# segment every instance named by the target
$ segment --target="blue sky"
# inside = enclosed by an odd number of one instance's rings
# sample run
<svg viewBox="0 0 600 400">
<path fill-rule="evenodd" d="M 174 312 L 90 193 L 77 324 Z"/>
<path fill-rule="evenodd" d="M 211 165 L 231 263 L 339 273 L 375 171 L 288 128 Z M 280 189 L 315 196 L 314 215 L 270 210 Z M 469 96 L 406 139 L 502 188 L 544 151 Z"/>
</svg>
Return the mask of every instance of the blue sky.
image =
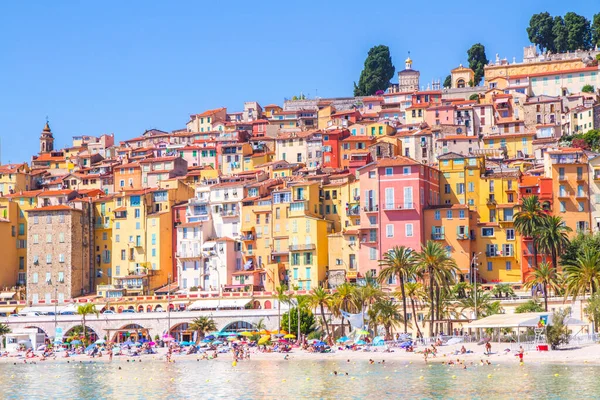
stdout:
<svg viewBox="0 0 600 400">
<path fill-rule="evenodd" d="M 241 111 L 244 101 L 256 100 L 263 104 L 282 103 L 284 98 L 302 92 L 311 97 L 346 96 L 352 95 L 352 83 L 358 79 L 368 48 L 378 44 L 388 44 L 397 70 L 401 68 L 409 50 L 424 84 L 432 79 L 444 79 L 450 69 L 466 61 L 466 50 L 475 42 L 484 43 L 489 60 L 497 53 L 502 57 L 522 59 L 522 46 L 529 45 L 525 29 L 532 13 L 547 11 L 554 15 L 575 11 L 591 19 L 594 13 L 600 11 L 596 0 L 564 1 L 505 0 L 501 3 L 465 0 L 459 2 L 433 1 L 275 1 L 145 1 L 37 1 L 0 3 L 0 131 L 3 163 L 26 161 L 39 149 L 38 137 L 48 115 L 59 148 L 68 145 L 73 135 L 115 133 L 117 139 L 131 138 L 150 128 L 170 130 L 184 127 L 189 114 L 225 105 L 230 111 Z"/>
</svg>

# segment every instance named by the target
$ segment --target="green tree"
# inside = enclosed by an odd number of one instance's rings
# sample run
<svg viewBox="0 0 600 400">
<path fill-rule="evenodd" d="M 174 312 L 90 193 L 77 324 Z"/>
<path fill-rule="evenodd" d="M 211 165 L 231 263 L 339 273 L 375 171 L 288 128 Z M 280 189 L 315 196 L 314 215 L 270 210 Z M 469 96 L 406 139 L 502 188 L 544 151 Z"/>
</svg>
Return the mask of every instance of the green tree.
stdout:
<svg viewBox="0 0 600 400">
<path fill-rule="evenodd" d="M 531 17 L 527 31 L 530 42 L 538 46 L 541 51 L 548 50 L 552 52 L 555 52 L 553 31 L 554 21 L 551 15 L 547 12 L 544 12 L 535 14 Z"/>
<path fill-rule="evenodd" d="M 553 41 L 554 45 L 553 51 L 558 53 L 562 53 L 568 51 L 568 30 L 565 24 L 564 19 L 560 16 L 555 16 L 553 24 L 552 33 L 554 37 Z"/>
<path fill-rule="evenodd" d="M 584 309 L 584 312 L 588 319 L 593 322 L 594 332 L 597 333 L 600 326 L 600 296 L 598 293 L 594 293 L 588 300 L 586 305 Z"/>
<path fill-rule="evenodd" d="M 395 68 L 392 62 L 388 46 L 380 45 L 371 48 L 368 53 L 362 72 L 361 72 L 358 84 L 354 83 L 354 96 L 367 96 L 372 95 L 381 90 L 385 91 L 390 85 L 390 79 L 394 76 Z"/>
<path fill-rule="evenodd" d="M 574 262 L 569 261 L 569 264 L 564 267 L 566 289 L 565 296 L 573 296 L 574 301 L 580 294 L 583 295 L 588 291 L 592 294 L 596 293 L 600 287 L 600 254 L 595 248 L 589 247 L 584 247 L 581 252 L 577 257 Z"/>
<path fill-rule="evenodd" d="M 79 315 L 81 315 L 82 321 L 83 330 L 83 334 L 84 338 L 87 338 L 86 327 L 86 319 L 87 315 L 94 314 L 98 317 L 99 313 L 96 309 L 94 304 L 90 303 L 84 303 L 86 304 L 78 305 L 76 313 Z"/>
<path fill-rule="evenodd" d="M 481 43 L 476 43 L 467 51 L 469 66 L 474 72 L 474 78 L 473 82 L 475 87 L 479 84 L 481 80 L 484 75 L 484 68 L 488 63 L 489 61 L 486 56 L 485 52 L 485 48 Z"/>
<path fill-rule="evenodd" d="M 443 83 L 443 87 L 446 88 L 451 88 L 452 84 L 452 82 L 451 75 L 447 75 Z"/>
<path fill-rule="evenodd" d="M 426 296 L 426 294 L 421 283 L 415 282 L 405 282 L 405 292 L 406 296 L 410 299 L 412 312 L 412 318 L 414 319 L 417 330 L 418 335 L 421 336 L 421 331 L 419 327 L 416 310 L 416 304 L 420 303 Z"/>
<path fill-rule="evenodd" d="M 479 95 L 475 93 L 471 95 L 470 94 L 469 100 L 473 101 L 475 100 L 479 100 Z"/>
<path fill-rule="evenodd" d="M 468 297 L 467 291 L 471 290 L 471 285 L 467 282 L 457 282 L 456 284 L 451 287 L 451 293 L 456 299 L 460 299 Z"/>
<path fill-rule="evenodd" d="M 560 289 L 559 282 L 560 284 L 560 278 L 556 269 L 546 262 L 542 262 L 539 266 L 534 268 L 532 272 L 528 277 L 524 284 L 524 287 L 529 289 L 540 286 L 542 287 L 544 298 L 544 310 L 548 312 L 548 290 L 551 289 L 556 290 Z"/>
<path fill-rule="evenodd" d="M 585 50 L 591 48 L 591 32 L 590 21 L 586 18 L 573 12 L 569 12 L 565 14 L 564 19 L 568 34 L 567 42 L 569 51 L 574 51 L 581 49 Z"/>
<path fill-rule="evenodd" d="M 471 289 L 469 296 L 458 301 L 458 306 L 463 314 L 465 310 L 471 310 L 475 311 L 476 318 L 481 318 L 504 312 L 501 306 L 500 301 L 494 301 L 489 293 L 485 293 L 481 290 L 477 290 L 477 294 L 475 296 L 475 291 Z"/>
<path fill-rule="evenodd" d="M 582 87 L 581 91 L 587 93 L 594 93 L 595 89 L 593 85 L 587 84 Z"/>
<path fill-rule="evenodd" d="M 403 324 L 406 326 L 406 322 L 403 318 L 400 311 L 399 305 L 389 298 L 383 298 L 374 303 L 373 306 L 370 310 L 369 316 L 371 321 L 384 327 L 386 334 L 386 339 L 389 340 L 392 338 L 392 329 Z"/>
<path fill-rule="evenodd" d="M 264 321 L 264 318 L 260 318 L 256 324 L 255 323 L 255 328 L 257 331 L 266 330 L 266 325 Z"/>
<path fill-rule="evenodd" d="M 12 332 L 10 328 L 7 324 L 1 323 L 0 324 L 0 336 L 3 336 L 8 334 Z"/>
<path fill-rule="evenodd" d="M 341 335 L 344 336 L 345 334 L 345 324 L 344 326 L 345 319 L 342 313 L 342 311 L 348 312 L 350 307 L 352 304 L 352 299 L 355 288 L 354 286 L 348 283 L 344 283 L 338 286 L 335 293 L 333 297 L 332 306 L 332 312 L 336 317 L 341 318 Z"/>
<path fill-rule="evenodd" d="M 570 242 L 563 251 L 561 255 L 561 265 L 573 265 L 576 263 L 577 259 L 583 252 L 585 248 L 589 248 L 596 252 L 600 252 L 600 233 L 591 234 L 587 234 L 580 232 Z"/>
<path fill-rule="evenodd" d="M 535 300 L 531 299 L 515 308 L 515 313 L 520 313 L 539 312 L 543 312 L 544 308 L 540 303 Z"/>
<path fill-rule="evenodd" d="M 571 308 L 567 308 L 563 310 L 558 310 L 553 313 L 552 320 L 551 324 L 548 325 L 546 329 L 546 337 L 548 342 L 553 350 L 557 349 L 560 344 L 568 344 L 570 337 L 568 326 L 565 324 L 565 320 L 570 316 L 571 312 Z"/>
<path fill-rule="evenodd" d="M 313 289 L 310 295 L 310 303 L 313 309 L 319 308 L 322 319 L 323 326 L 325 327 L 325 332 L 327 337 L 331 338 L 329 327 L 327 320 L 325 316 L 325 307 L 329 308 L 332 298 L 332 297 L 324 288 L 318 287 Z"/>
<path fill-rule="evenodd" d="M 384 255 L 383 260 L 378 261 L 382 268 L 378 278 L 380 284 L 381 284 L 390 280 L 390 278 L 397 277 L 398 282 L 402 296 L 402 300 L 404 327 L 404 333 L 406 333 L 408 329 L 407 312 L 407 304 L 404 283 L 413 277 L 412 272 L 414 271 L 415 259 L 414 252 L 413 250 L 403 246 L 395 246 L 387 251 Z"/>
<path fill-rule="evenodd" d="M 591 27 L 592 43 L 592 47 L 595 46 L 600 46 L 600 13 L 596 14 L 594 14 L 592 23 Z"/>
<path fill-rule="evenodd" d="M 282 303 L 286 304 L 288 302 L 289 298 L 287 294 L 286 293 L 288 289 L 286 285 L 280 285 L 275 288 L 275 295 L 278 301 L 278 333 L 281 329 L 281 305 Z"/>
<path fill-rule="evenodd" d="M 440 316 L 441 310 L 441 304 L 440 300 L 443 292 L 447 291 L 451 283 L 454 279 L 453 273 L 458 273 L 460 272 L 454 260 L 448 254 L 446 250 L 441 244 L 432 241 L 428 241 L 422 248 L 422 251 L 415 255 L 415 260 L 418 267 L 417 272 L 420 277 L 428 279 L 429 298 L 430 308 L 430 319 L 429 336 L 433 337 L 434 322 L 436 313 Z"/>
<path fill-rule="evenodd" d="M 311 310 L 307 309 L 303 307 L 300 307 L 300 332 L 304 335 L 308 335 L 315 330 L 315 320 L 314 315 Z M 282 322 L 283 326 L 290 326 L 290 333 L 297 334 L 298 330 L 298 307 L 292 307 L 289 312 L 285 312 L 282 316 Z"/>
<path fill-rule="evenodd" d="M 192 320 L 188 327 L 191 330 L 197 332 L 197 336 L 196 343 L 197 344 L 204 338 L 206 333 L 217 330 L 216 324 L 213 318 L 206 316 L 202 316 Z"/>
<path fill-rule="evenodd" d="M 558 256 L 569 243 L 568 234 L 572 229 L 566 225 L 561 217 L 557 216 L 547 216 L 543 221 L 537 232 L 540 248 L 546 252 L 551 254 L 552 264 L 556 271 L 558 268 Z"/>
<path fill-rule="evenodd" d="M 514 227 L 523 237 L 532 239 L 533 254 L 534 262 L 534 268 L 537 268 L 538 262 L 538 246 L 537 242 L 538 236 L 538 228 L 547 216 L 544 212 L 537 196 L 534 195 L 523 198 L 520 211 L 515 214 L 514 219 Z"/>
<path fill-rule="evenodd" d="M 506 299 L 507 298 L 515 296 L 515 292 L 514 291 L 510 285 L 505 283 L 497 283 L 492 290 L 492 294 L 496 297 L 502 298 L 502 297 L 506 296 Z"/>
</svg>

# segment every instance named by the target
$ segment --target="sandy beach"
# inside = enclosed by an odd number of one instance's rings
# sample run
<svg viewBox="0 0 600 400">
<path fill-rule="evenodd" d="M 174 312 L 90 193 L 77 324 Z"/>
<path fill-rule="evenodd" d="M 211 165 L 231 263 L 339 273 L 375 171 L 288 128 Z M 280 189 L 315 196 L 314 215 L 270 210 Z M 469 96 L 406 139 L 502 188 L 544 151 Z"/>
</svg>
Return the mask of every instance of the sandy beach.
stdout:
<svg viewBox="0 0 600 400">
<path fill-rule="evenodd" d="M 381 361 L 408 364 L 425 365 L 423 354 L 418 351 L 423 349 L 422 345 L 413 353 L 407 352 L 402 349 L 393 348 L 391 352 L 384 352 L 384 347 L 376 347 L 371 351 L 336 350 L 330 353 L 312 353 L 294 348 L 288 355 L 288 361 L 327 361 L 344 362 L 365 361 L 372 360 L 377 363 Z M 508 347 L 507 343 L 492 343 L 492 355 L 484 355 L 484 347 L 475 343 L 447 345 L 438 347 L 437 357 L 429 356 L 427 363 L 432 364 L 459 360 L 468 363 L 478 363 L 482 360 L 488 360 L 493 364 L 510 364 L 519 365 L 519 361 L 515 351 L 506 351 Z M 536 364 L 573 364 L 600 365 L 600 343 L 562 350 L 546 351 L 526 351 L 524 355 L 524 362 Z M 86 363 L 92 361 L 96 363 L 166 362 L 166 348 L 156 348 L 157 354 L 137 356 L 119 355 L 112 358 L 111 362 L 106 354 L 101 357 L 92 358 L 87 355 L 74 355 L 67 358 L 63 357 L 64 353 L 60 353 L 55 357 L 50 357 L 43 361 L 39 357 L 25 360 L 24 356 L 16 353 L 11 354 L 7 357 L 0 357 L 0 363 L 56 363 Z M 233 362 L 233 355 L 229 353 L 220 353 L 216 359 L 202 360 L 199 354 L 186 355 L 182 354 L 174 354 L 172 358 L 175 362 L 199 360 L 203 362 Z M 250 352 L 250 361 L 244 359 L 244 363 L 256 360 L 284 360 L 285 354 L 281 353 L 264 353 L 252 348 Z M 460 354 L 460 350 L 463 345 L 473 353 Z"/>
</svg>

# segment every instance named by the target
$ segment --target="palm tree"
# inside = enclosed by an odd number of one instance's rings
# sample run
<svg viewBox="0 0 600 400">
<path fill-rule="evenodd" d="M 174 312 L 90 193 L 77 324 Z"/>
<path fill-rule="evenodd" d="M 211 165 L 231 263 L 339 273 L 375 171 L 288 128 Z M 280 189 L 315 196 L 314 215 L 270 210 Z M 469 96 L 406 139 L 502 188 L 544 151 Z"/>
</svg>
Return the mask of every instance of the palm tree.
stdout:
<svg viewBox="0 0 600 400">
<path fill-rule="evenodd" d="M 529 276 L 524 284 L 524 287 L 530 289 L 535 286 L 542 285 L 544 296 L 544 307 L 545 311 L 548 311 L 548 289 L 551 288 L 555 290 L 559 288 L 560 277 L 556 269 L 546 262 L 542 262 Z"/>
<path fill-rule="evenodd" d="M 429 303 L 433 309 L 429 311 L 430 317 L 430 322 L 429 331 L 430 337 L 433 337 L 434 323 L 436 310 L 439 318 L 441 302 L 440 301 L 442 293 L 441 292 L 446 290 L 454 279 L 453 274 L 460 272 L 455 262 L 447 253 L 446 249 L 436 242 L 428 241 L 422 248 L 422 251 L 415 255 L 415 260 L 417 267 L 418 275 L 423 278 L 428 277 Z M 436 302 L 435 297 L 439 300 Z"/>
<path fill-rule="evenodd" d="M 332 297 L 324 288 L 318 287 L 313 289 L 310 295 L 310 303 L 313 308 L 319 307 L 322 319 L 326 332 L 327 336 L 330 337 L 329 326 L 325 317 L 324 307 L 330 307 Z"/>
<path fill-rule="evenodd" d="M 384 258 L 378 262 L 382 268 L 378 278 L 380 285 L 394 277 L 397 277 L 402 296 L 404 327 L 404 333 L 406 333 L 408 329 L 406 297 L 404 283 L 411 278 L 410 273 L 414 269 L 412 268 L 415 263 L 413 250 L 402 246 L 396 246 L 384 253 Z"/>
<path fill-rule="evenodd" d="M 458 303 L 462 314 L 467 309 L 475 311 L 476 318 L 483 318 L 495 314 L 502 313 L 503 309 L 500 304 L 500 301 L 493 301 L 490 293 L 485 293 L 481 290 L 477 290 L 475 295 L 475 291 L 471 291 L 470 296 L 466 298 L 460 299 Z"/>
<path fill-rule="evenodd" d="M 540 248 L 546 252 L 551 254 L 553 268 L 558 269 L 558 255 L 569 245 L 568 233 L 572 231 L 571 227 L 566 226 L 561 217 L 557 216 L 547 216 L 543 221 L 540 227 L 536 231 Z"/>
<path fill-rule="evenodd" d="M 459 299 L 468 297 L 467 296 L 467 291 L 471 289 L 471 285 L 467 282 L 457 282 L 456 284 L 451 287 L 451 292 L 455 298 Z"/>
<path fill-rule="evenodd" d="M 594 331 L 596 334 L 600 325 L 600 296 L 596 293 L 589 298 L 587 304 L 584 309 L 584 312 L 589 320 L 593 321 Z"/>
<path fill-rule="evenodd" d="M 536 269 L 538 265 L 538 260 L 537 256 L 538 252 L 537 245 L 537 232 L 543 221 L 547 216 L 544 212 L 537 196 L 534 195 L 523 198 L 520 211 L 515 214 L 514 219 L 514 227 L 521 235 L 532 239 L 534 265 L 534 269 Z"/>
<path fill-rule="evenodd" d="M 422 335 L 418 323 L 416 311 L 416 307 L 415 303 L 419 302 L 426 297 L 425 292 L 421 283 L 415 282 L 406 282 L 404 286 L 405 286 L 405 290 L 406 296 L 410 299 L 412 311 L 413 316 L 419 337 L 423 336 Z"/>
<path fill-rule="evenodd" d="M 264 321 L 264 318 L 260 318 L 258 322 L 255 325 L 256 330 L 259 331 L 264 330 L 266 329 L 266 325 Z"/>
<path fill-rule="evenodd" d="M 276 297 L 278 301 L 278 333 L 280 332 L 281 328 L 281 303 L 286 303 L 288 298 L 287 294 L 286 296 L 287 286 L 285 285 L 280 285 L 275 288 L 276 296 Z"/>
<path fill-rule="evenodd" d="M 206 332 L 215 331 L 217 330 L 216 324 L 213 318 L 206 316 L 202 316 L 192 320 L 188 327 L 189 329 L 198 333 L 196 343 L 197 345 L 205 336 Z"/>
<path fill-rule="evenodd" d="M 12 332 L 10 328 L 7 324 L 1 323 L 0 324 L 0 338 L 4 339 L 4 336 Z M 2 342 L 4 342 L 3 339 Z"/>
<path fill-rule="evenodd" d="M 515 292 L 514 291 L 510 285 L 506 283 L 498 283 L 500 284 L 496 284 L 492 290 L 492 294 L 496 297 L 502 298 L 505 294 L 507 298 L 510 297 L 515 296 Z"/>
<path fill-rule="evenodd" d="M 386 339 L 390 340 L 392 333 L 392 329 L 394 326 L 398 326 L 404 322 L 400 313 L 398 304 L 389 298 L 387 298 L 376 301 L 370 311 L 371 321 L 373 321 L 375 325 L 380 324 L 384 326 L 386 334 Z"/>
<path fill-rule="evenodd" d="M 352 285 L 346 282 L 336 288 L 336 292 L 333 297 L 332 306 L 332 313 L 337 317 L 341 317 L 341 336 L 345 336 L 344 317 L 341 311 L 349 311 L 348 307 L 351 303 L 351 301 L 355 287 Z"/>
<path fill-rule="evenodd" d="M 94 304 L 90 303 L 84 303 L 86 304 L 78 305 L 76 313 L 79 315 L 81 315 L 82 319 L 83 335 L 84 339 L 87 337 L 86 332 L 86 316 L 91 314 L 95 314 L 97 318 L 99 315 L 99 313 L 96 309 Z"/>
<path fill-rule="evenodd" d="M 589 290 L 593 296 L 600 287 L 600 253 L 595 249 L 586 246 L 573 263 L 564 267 L 566 289 L 565 296 L 572 295 L 574 302 L 578 295 L 583 294 Z"/>
</svg>

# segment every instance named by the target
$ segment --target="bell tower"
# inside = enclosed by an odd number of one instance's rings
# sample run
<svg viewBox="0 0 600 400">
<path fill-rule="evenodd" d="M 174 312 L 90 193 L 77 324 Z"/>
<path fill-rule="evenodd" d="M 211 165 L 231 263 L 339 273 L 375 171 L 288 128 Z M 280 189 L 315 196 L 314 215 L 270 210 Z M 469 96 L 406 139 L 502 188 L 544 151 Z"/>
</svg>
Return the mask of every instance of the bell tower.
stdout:
<svg viewBox="0 0 600 400">
<path fill-rule="evenodd" d="M 54 150 L 53 144 L 54 142 L 54 138 L 50 128 L 48 120 L 46 120 L 46 123 L 41 134 L 40 139 L 40 154 L 44 153 L 48 153 Z"/>
</svg>

